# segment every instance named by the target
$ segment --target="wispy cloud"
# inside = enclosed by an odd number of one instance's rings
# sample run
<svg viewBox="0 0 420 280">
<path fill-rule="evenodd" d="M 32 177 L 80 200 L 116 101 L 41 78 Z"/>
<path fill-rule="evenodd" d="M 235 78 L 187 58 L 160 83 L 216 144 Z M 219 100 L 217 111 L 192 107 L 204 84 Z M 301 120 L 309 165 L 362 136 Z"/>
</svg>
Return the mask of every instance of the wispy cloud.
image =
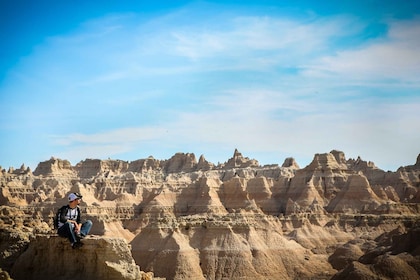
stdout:
<svg viewBox="0 0 420 280">
<path fill-rule="evenodd" d="M 64 76 L 82 86 L 94 84 L 136 79 L 144 76 L 168 75 L 215 71 L 238 71 L 243 70 L 262 71 L 278 71 L 282 69 L 292 69 L 311 78 L 328 77 L 336 75 L 351 78 L 380 78 L 416 81 L 420 63 L 417 54 L 419 50 L 419 35 L 418 20 L 404 22 L 390 21 L 388 36 L 379 40 L 372 40 L 359 45 L 342 47 L 336 44 L 339 38 L 353 37 L 366 26 L 356 18 L 345 16 L 306 20 L 301 20 L 263 16 L 229 18 L 223 23 L 218 23 L 216 30 L 201 25 L 163 26 L 156 18 L 153 23 L 144 23 L 134 16 L 126 16 L 106 18 L 87 24 L 76 34 L 51 38 L 44 52 L 41 47 L 41 57 L 49 56 L 54 59 L 45 59 L 44 66 L 40 73 L 53 71 Z M 145 26 L 154 29 L 153 33 L 146 30 Z M 76 67 L 80 68 L 78 72 L 70 72 Z"/>
<path fill-rule="evenodd" d="M 300 67 L 304 63 L 320 54 L 331 50 L 330 41 L 333 38 L 349 36 L 361 29 L 362 25 L 354 23 L 356 19 L 349 17 L 333 17 L 321 20 L 302 21 L 283 18 L 264 17 L 237 17 L 229 20 L 217 30 L 208 30 L 201 26 L 172 31 L 174 49 L 178 55 L 185 56 L 195 62 L 203 60 L 206 66 L 214 67 L 218 70 L 225 69 L 262 69 L 273 66 L 294 67 Z"/>
<path fill-rule="evenodd" d="M 84 134 L 78 133 L 66 135 L 52 135 L 51 137 L 55 142 L 57 144 L 67 146 L 74 144 L 101 144 L 124 143 L 132 143 L 142 141 L 146 141 L 159 139 L 165 132 L 165 130 L 161 128 L 146 127 L 128 128 L 123 127 L 123 128 L 107 131 L 100 133 Z"/>
<path fill-rule="evenodd" d="M 307 65 L 308 69 L 305 74 L 309 76 L 312 75 L 319 77 L 329 77 L 334 76 L 341 79 L 350 80 L 369 81 L 369 82 L 381 80 L 386 81 L 391 81 L 399 83 L 420 83 L 420 55 L 420 20 L 418 19 L 407 21 L 389 21 L 389 30 L 386 37 L 379 40 L 375 40 L 350 50 L 337 50 L 336 55 L 323 56 L 315 59 Z"/>
</svg>

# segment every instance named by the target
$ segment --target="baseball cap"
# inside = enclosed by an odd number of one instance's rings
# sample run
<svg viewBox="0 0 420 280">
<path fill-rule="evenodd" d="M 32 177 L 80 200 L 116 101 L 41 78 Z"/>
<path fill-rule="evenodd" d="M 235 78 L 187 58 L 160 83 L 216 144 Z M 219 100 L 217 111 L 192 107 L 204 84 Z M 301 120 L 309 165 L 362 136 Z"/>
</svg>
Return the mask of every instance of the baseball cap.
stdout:
<svg viewBox="0 0 420 280">
<path fill-rule="evenodd" d="M 82 197 L 83 196 L 77 193 L 71 193 L 70 195 L 69 193 L 68 200 L 69 202 L 73 201 L 77 199 L 81 199 Z"/>
</svg>

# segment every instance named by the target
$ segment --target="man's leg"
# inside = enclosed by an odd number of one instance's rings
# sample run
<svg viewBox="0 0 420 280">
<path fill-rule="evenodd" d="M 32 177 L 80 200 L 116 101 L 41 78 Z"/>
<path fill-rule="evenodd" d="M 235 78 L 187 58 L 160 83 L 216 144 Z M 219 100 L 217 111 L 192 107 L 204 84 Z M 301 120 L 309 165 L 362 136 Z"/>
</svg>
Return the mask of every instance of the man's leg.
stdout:
<svg viewBox="0 0 420 280">
<path fill-rule="evenodd" d="M 89 233 L 93 224 L 90 220 L 88 220 L 83 223 L 81 228 L 80 233 L 83 236 L 87 236 Z"/>
<path fill-rule="evenodd" d="M 58 234 L 63 237 L 67 237 L 69 240 L 71 244 L 73 244 L 78 241 L 74 233 L 74 225 L 70 222 L 66 222 L 63 226 L 58 229 Z"/>
</svg>

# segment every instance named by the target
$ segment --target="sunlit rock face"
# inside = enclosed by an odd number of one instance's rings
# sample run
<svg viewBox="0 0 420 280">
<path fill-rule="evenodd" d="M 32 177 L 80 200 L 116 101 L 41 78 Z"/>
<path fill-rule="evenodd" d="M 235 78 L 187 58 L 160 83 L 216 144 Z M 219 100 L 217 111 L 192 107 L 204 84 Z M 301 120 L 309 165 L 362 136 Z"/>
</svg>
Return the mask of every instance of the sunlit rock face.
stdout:
<svg viewBox="0 0 420 280">
<path fill-rule="evenodd" d="M 83 247 L 76 249 L 72 249 L 67 239 L 59 237 L 52 237 L 42 236 L 35 239 L 30 243 L 26 251 L 19 256 L 15 262 L 11 271 L 11 277 L 16 280 L 23 279 L 47 279 L 119 279 L 123 280 L 134 279 L 141 279 L 143 274 L 133 260 L 128 244 L 124 239 L 114 238 L 90 237 L 86 238 L 83 242 Z"/>
<path fill-rule="evenodd" d="M 146 277 L 176 279 L 328 279 L 335 275 L 343 277 L 342 269 L 366 272 L 373 275 L 380 272 L 354 262 L 378 246 L 373 240 L 393 231 L 396 238 L 413 230 L 420 219 L 420 162 L 419 157 L 414 165 L 401 167 L 395 172 L 386 172 L 376 167 L 373 162 L 346 158 L 343 152 L 335 150 L 328 153 L 315 154 L 311 163 L 301 169 L 293 158 L 287 158 L 281 166 L 276 164 L 260 166 L 257 160 L 245 157 L 236 149 L 232 157 L 225 162 L 216 165 L 191 153 L 178 153 L 166 161 L 151 157 L 134 161 L 86 159 L 73 166 L 66 160 L 53 158 L 39 164 L 34 172 L 23 165 L 17 169 L 2 170 L 0 174 L 0 213 L 1 255 L 0 268 L 21 278 L 19 266 L 33 269 L 38 277 L 38 266 L 22 261 L 36 253 L 42 241 L 57 246 L 66 240 L 57 241 L 51 228 L 53 216 L 58 207 L 67 203 L 68 192 L 78 192 L 83 195 L 81 206 L 84 217 L 92 220 L 94 224 L 91 233 L 99 238 L 120 238 L 129 245 L 119 253 L 112 251 L 113 241 L 87 241 L 105 244 L 101 250 L 88 246 L 94 255 L 100 254 L 91 265 L 99 267 L 103 270 L 126 268 L 127 274 L 117 279 L 138 279 L 139 273 L 135 265 L 151 273 Z M 400 259 L 378 259 L 370 264 L 380 266 L 383 262 L 398 263 Z M 125 254 L 124 263 L 116 264 L 113 254 Z M 410 266 L 417 273 L 415 261 L 407 261 L 402 267 Z M 402 253 L 416 258 L 414 251 L 402 248 Z M 412 271 L 407 267 L 408 275 L 413 276 Z M 45 266 L 53 260 L 45 259 Z M 380 251 L 378 256 L 388 252 Z M 85 267 L 86 271 L 95 271 Z"/>
</svg>

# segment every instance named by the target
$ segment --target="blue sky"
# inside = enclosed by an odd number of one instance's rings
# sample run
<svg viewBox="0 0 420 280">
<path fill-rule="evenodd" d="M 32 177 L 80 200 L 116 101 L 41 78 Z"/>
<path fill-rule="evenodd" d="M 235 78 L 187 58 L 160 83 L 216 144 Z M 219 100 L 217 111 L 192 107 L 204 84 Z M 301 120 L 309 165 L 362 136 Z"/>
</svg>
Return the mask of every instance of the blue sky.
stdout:
<svg viewBox="0 0 420 280">
<path fill-rule="evenodd" d="M 18 167 L 23 163 L 34 169 L 39 162 L 47 160 L 52 156 L 69 160 L 74 165 L 87 158 L 134 160 L 152 156 L 158 159 L 167 159 L 178 152 L 200 154 L 213 163 L 224 162 L 232 156 L 236 147 L 244 156 L 257 159 L 262 164 L 282 164 L 286 157 L 294 157 L 301 167 L 307 166 L 316 153 L 325 153 L 335 149 L 343 151 L 347 158 L 360 158 L 373 162 L 381 169 L 394 171 L 400 166 L 414 164 L 420 151 L 420 1 L 160 1 L 148 1 L 18 1 L 1 0 L 0 5 L 0 164 L 3 168 Z"/>
</svg>

